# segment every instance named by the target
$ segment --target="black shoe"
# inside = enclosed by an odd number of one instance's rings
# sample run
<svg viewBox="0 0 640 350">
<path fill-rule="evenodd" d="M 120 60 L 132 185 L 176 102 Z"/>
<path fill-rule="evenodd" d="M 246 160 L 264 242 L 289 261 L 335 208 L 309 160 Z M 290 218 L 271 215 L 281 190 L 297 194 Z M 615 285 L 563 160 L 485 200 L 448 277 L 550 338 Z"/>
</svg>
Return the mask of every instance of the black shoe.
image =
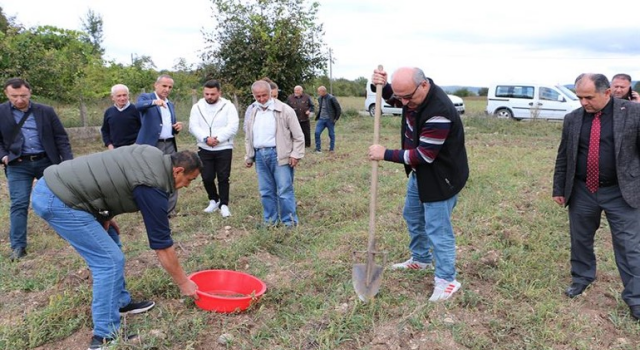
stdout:
<svg viewBox="0 0 640 350">
<path fill-rule="evenodd" d="M 106 338 L 94 335 L 91 340 L 88 350 L 105 350 L 110 348 L 113 344 L 112 343 L 117 339 L 111 338 Z M 134 334 L 133 335 L 129 335 L 122 338 L 121 340 L 125 342 L 129 341 L 134 340 L 139 337 Z"/>
<path fill-rule="evenodd" d="M 10 256 L 10 261 L 16 261 L 20 259 L 25 256 L 27 255 L 26 250 L 24 247 L 20 247 L 13 250 Z"/>
<path fill-rule="evenodd" d="M 155 302 L 151 301 L 143 301 L 137 302 L 131 301 L 129 304 L 124 307 L 120 308 L 119 311 L 121 316 L 128 314 L 136 314 L 143 313 L 149 310 L 155 306 Z"/>
<path fill-rule="evenodd" d="M 640 305 L 631 305 L 633 306 L 629 306 L 631 315 L 636 321 L 640 321 Z"/>
<path fill-rule="evenodd" d="M 573 298 L 583 293 L 585 289 L 590 285 L 586 284 L 583 284 L 574 282 L 566 289 L 565 293 L 568 297 Z"/>
</svg>

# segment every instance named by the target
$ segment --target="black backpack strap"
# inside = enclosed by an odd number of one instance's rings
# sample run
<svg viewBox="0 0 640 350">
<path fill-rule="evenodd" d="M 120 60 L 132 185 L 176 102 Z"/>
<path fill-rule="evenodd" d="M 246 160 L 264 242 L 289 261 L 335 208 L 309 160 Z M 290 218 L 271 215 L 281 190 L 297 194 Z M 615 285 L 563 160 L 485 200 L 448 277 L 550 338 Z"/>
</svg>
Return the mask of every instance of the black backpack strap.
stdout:
<svg viewBox="0 0 640 350">
<path fill-rule="evenodd" d="M 8 145 L 12 145 L 15 140 L 26 120 L 31 114 L 31 109 L 24 113 L 24 114 L 13 131 L 9 139 L 11 141 L 6 144 Z"/>
</svg>

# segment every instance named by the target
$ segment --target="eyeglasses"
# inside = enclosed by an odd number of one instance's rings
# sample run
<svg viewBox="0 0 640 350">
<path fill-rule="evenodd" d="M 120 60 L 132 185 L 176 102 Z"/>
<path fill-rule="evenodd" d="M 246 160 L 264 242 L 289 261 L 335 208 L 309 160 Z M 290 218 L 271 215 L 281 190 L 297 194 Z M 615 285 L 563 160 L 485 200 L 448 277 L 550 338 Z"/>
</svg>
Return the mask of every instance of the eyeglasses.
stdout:
<svg viewBox="0 0 640 350">
<path fill-rule="evenodd" d="M 411 94 L 407 95 L 401 96 L 394 94 L 393 93 L 392 97 L 398 100 L 411 100 L 416 92 L 417 92 L 418 88 L 423 85 L 424 81 L 423 81 L 419 83 Z"/>
</svg>

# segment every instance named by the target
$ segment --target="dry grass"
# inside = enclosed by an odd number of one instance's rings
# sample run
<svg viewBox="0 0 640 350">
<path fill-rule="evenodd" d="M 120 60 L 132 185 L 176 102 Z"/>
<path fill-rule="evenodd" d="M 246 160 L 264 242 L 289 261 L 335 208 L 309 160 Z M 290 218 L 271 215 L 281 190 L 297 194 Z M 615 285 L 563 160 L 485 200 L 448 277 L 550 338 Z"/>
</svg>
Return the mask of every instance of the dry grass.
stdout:
<svg viewBox="0 0 640 350">
<path fill-rule="evenodd" d="M 570 281 L 567 212 L 551 201 L 551 176 L 561 127 L 560 123 L 522 122 L 474 117 L 465 119 L 471 177 L 454 212 L 461 291 L 447 303 L 435 304 L 427 302 L 433 283 L 433 273 L 386 271 L 380 293 L 372 303 L 360 304 L 351 285 L 352 250 L 366 249 L 370 169 L 364 153 L 372 138 L 372 119 L 368 117 L 346 117 L 337 124 L 337 153 L 307 154 L 296 171 L 296 189 L 301 225 L 297 230 L 255 230 L 261 214 L 255 171 L 243 168 L 242 134 L 237 138 L 232 171 L 231 205 L 233 216 L 224 221 L 219 215 L 205 215 L 206 195 L 198 180 L 180 194 L 180 216 L 171 222 L 180 258 L 187 271 L 217 268 L 239 270 L 256 275 L 267 283 L 268 291 L 258 305 L 247 313 L 226 315 L 202 312 L 189 300 L 183 300 L 148 246 L 139 213 L 120 216 L 127 266 L 127 285 L 136 298 L 153 298 L 159 305 L 148 313 L 127 318 L 127 329 L 142 334 L 143 344 L 120 349 L 210 350 L 215 349 L 372 349 L 376 350 L 425 349 L 636 349 L 640 339 L 640 326 L 631 320 L 619 294 L 621 290 L 606 224 L 597 234 L 598 280 L 583 296 L 570 301 L 561 293 Z M 8 224 L 1 233 L 0 262 L 0 349 L 40 349 L 55 350 L 84 348 L 90 337 L 90 274 L 77 254 L 38 218 L 30 216 L 29 256 L 15 264 L 8 261 Z M 389 263 L 406 259 L 408 238 L 401 212 L 406 178 L 400 165 L 381 163 L 376 230 L 379 249 L 387 251 Z M 399 118 L 382 118 L 381 143 L 390 147 L 398 144 Z M 8 223 L 8 202 L 5 179 L 0 174 L 0 221 Z M 73 141 L 77 155 L 102 149 L 97 139 Z M 181 149 L 194 149 L 193 139 L 185 133 L 179 137 Z M 231 334 L 234 340 L 225 346 L 216 342 L 221 334 Z"/>
</svg>

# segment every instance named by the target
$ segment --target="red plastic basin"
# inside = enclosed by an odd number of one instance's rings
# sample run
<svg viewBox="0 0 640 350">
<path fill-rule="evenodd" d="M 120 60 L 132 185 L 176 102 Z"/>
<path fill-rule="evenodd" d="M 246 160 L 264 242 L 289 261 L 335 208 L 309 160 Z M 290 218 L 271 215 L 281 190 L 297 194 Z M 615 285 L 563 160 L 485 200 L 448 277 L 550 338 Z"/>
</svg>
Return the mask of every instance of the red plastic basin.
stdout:
<svg viewBox="0 0 640 350">
<path fill-rule="evenodd" d="M 222 313 L 228 313 L 242 311 L 258 301 L 261 296 L 266 292 L 266 284 L 259 279 L 247 273 L 228 270 L 204 270 L 192 274 L 188 277 L 199 287 L 197 293 L 199 297 L 195 302 L 197 306 L 204 310 Z"/>
</svg>

